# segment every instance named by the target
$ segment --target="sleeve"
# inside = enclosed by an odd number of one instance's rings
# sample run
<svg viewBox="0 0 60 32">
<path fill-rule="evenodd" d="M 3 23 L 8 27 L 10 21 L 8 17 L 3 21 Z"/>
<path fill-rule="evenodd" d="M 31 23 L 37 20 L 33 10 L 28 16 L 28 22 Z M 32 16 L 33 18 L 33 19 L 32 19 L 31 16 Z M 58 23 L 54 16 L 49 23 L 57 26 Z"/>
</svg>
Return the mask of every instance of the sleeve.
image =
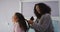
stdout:
<svg viewBox="0 0 60 32">
<path fill-rule="evenodd" d="M 42 17 L 38 24 L 34 22 L 32 25 L 32 27 L 36 30 L 40 32 L 44 32 L 49 26 L 51 20 L 50 15 L 46 15 Z M 40 24 L 41 20 L 43 22 L 44 23 Z"/>
</svg>

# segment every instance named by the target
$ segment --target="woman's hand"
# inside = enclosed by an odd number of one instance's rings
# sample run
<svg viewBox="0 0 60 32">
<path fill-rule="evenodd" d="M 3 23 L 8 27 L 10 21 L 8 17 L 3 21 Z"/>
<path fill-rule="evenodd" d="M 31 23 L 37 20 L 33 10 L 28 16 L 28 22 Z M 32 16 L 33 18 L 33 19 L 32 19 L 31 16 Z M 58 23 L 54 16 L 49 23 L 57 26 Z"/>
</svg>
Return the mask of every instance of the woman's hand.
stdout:
<svg viewBox="0 0 60 32">
<path fill-rule="evenodd" d="M 33 21 L 32 20 L 28 20 L 29 25 L 30 24 L 33 24 Z"/>
</svg>

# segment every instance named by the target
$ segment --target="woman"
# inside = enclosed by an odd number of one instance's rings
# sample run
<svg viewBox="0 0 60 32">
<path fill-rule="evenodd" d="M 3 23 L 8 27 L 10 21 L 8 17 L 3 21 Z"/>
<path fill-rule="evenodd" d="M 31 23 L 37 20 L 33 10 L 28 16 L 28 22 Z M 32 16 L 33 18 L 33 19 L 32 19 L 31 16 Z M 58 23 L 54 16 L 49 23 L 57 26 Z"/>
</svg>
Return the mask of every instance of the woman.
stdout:
<svg viewBox="0 0 60 32">
<path fill-rule="evenodd" d="M 18 13 L 15 13 L 13 17 L 14 27 L 14 32 L 27 32 L 27 27 L 24 16 L 22 14 L 17 12 Z"/>
<path fill-rule="evenodd" d="M 51 18 L 51 8 L 45 4 L 43 3 L 37 3 L 36 5 L 35 3 L 34 12 L 37 18 L 35 22 L 31 20 L 30 20 L 27 22 L 32 25 L 30 26 L 35 29 L 36 32 L 54 32 L 54 30 Z"/>
</svg>

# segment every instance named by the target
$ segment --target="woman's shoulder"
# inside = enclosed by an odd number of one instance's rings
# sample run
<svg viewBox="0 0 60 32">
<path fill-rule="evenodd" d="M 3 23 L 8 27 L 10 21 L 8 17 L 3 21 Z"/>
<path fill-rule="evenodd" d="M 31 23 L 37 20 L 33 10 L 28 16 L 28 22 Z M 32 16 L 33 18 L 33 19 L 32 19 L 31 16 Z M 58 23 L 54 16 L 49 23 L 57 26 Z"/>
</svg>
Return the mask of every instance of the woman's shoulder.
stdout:
<svg viewBox="0 0 60 32">
<path fill-rule="evenodd" d="M 51 16 L 51 15 L 47 13 L 42 16 L 46 17 Z"/>
<path fill-rule="evenodd" d="M 50 18 L 51 16 L 51 15 L 47 13 L 41 16 L 43 17 L 40 18 Z"/>
</svg>

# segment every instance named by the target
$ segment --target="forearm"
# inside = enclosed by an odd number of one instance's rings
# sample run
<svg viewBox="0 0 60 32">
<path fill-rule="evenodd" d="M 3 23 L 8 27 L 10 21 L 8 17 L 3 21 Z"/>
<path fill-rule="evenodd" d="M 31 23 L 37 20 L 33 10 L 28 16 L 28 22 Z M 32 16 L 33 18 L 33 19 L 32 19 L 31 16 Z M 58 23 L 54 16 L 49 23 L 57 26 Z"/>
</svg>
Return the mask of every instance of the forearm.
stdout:
<svg viewBox="0 0 60 32">
<path fill-rule="evenodd" d="M 41 26 L 37 23 L 33 23 L 31 26 L 32 28 L 40 32 L 44 32 L 41 30 L 43 30 Z"/>
<path fill-rule="evenodd" d="M 43 24 L 45 25 L 41 25 L 40 23 L 33 23 L 31 26 L 31 27 L 40 32 L 44 32 L 49 26 L 49 23 L 46 24 L 48 25 Z"/>
</svg>

